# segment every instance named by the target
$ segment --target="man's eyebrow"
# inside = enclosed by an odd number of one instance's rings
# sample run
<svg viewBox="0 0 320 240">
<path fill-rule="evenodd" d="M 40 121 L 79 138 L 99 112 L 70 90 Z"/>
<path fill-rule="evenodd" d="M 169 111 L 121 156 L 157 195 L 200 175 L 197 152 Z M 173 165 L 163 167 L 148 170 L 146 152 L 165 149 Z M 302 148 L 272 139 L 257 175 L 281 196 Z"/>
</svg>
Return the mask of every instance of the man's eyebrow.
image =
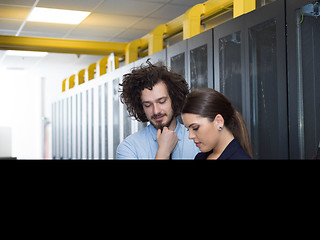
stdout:
<svg viewBox="0 0 320 240">
<path fill-rule="evenodd" d="M 165 97 L 162 97 L 156 100 L 158 101 L 169 98 L 167 96 L 163 96 Z"/>
<path fill-rule="evenodd" d="M 164 99 L 167 99 L 169 97 L 165 96 L 163 97 L 159 97 L 161 98 L 156 99 L 156 101 L 160 101 Z M 142 104 L 147 103 L 152 103 L 152 101 L 142 101 Z"/>
</svg>

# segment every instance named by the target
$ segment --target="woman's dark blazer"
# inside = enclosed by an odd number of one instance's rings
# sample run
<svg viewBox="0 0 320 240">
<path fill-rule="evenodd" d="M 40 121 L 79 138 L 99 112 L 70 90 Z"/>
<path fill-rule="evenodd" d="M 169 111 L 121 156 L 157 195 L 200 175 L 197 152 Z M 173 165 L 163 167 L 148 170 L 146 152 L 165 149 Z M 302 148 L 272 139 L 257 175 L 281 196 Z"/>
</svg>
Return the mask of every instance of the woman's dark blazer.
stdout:
<svg viewBox="0 0 320 240">
<path fill-rule="evenodd" d="M 217 160 L 250 160 L 251 158 L 243 149 L 240 144 L 236 138 L 234 138 L 228 145 L 223 152 L 219 157 Z M 212 150 L 208 152 L 201 152 L 196 155 L 194 159 L 195 160 L 206 160 L 209 155 L 214 151 Z"/>
</svg>

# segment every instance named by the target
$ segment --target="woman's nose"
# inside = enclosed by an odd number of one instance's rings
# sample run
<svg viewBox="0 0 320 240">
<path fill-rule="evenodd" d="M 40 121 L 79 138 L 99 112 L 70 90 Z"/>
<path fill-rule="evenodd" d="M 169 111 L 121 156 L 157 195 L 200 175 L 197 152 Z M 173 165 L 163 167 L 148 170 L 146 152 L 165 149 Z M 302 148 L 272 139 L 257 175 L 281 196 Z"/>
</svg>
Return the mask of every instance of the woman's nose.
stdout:
<svg viewBox="0 0 320 240">
<path fill-rule="evenodd" d="M 194 134 L 190 131 L 189 132 L 189 139 L 193 139 L 194 138 Z"/>
</svg>

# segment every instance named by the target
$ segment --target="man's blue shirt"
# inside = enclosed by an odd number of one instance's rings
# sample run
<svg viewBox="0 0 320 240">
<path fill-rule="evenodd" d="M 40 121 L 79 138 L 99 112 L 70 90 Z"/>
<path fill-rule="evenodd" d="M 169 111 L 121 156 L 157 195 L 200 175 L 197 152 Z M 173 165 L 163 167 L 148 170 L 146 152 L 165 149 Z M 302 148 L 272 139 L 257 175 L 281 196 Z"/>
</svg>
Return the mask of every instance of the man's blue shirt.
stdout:
<svg viewBox="0 0 320 240">
<path fill-rule="evenodd" d="M 148 126 L 141 130 L 129 136 L 125 139 L 120 144 L 117 149 L 117 159 L 138 160 L 154 160 L 158 149 L 158 144 L 156 138 L 157 129 L 150 123 Z M 175 148 L 172 153 L 172 160 L 193 160 L 199 150 L 196 146 L 192 140 L 188 139 L 189 134 L 186 127 L 178 122 L 177 118 L 177 124 L 176 128 L 174 132 L 179 139 L 177 144 Z"/>
</svg>

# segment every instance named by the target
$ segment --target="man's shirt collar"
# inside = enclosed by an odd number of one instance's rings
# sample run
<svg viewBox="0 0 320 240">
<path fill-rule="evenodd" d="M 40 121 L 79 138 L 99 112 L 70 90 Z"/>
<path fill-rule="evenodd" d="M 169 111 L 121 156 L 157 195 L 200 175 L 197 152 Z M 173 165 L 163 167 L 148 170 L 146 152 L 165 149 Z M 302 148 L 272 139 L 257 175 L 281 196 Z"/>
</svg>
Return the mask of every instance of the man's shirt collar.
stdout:
<svg viewBox="0 0 320 240">
<path fill-rule="evenodd" d="M 183 136 L 182 135 L 182 131 L 180 131 L 180 130 L 182 126 L 181 126 L 179 121 L 178 118 L 176 118 L 177 124 L 175 129 L 174 132 L 177 136 L 179 140 L 180 142 L 180 140 Z M 148 128 L 151 135 L 154 141 L 156 141 L 156 139 L 157 129 L 151 124 L 150 124 L 146 127 Z"/>
</svg>

